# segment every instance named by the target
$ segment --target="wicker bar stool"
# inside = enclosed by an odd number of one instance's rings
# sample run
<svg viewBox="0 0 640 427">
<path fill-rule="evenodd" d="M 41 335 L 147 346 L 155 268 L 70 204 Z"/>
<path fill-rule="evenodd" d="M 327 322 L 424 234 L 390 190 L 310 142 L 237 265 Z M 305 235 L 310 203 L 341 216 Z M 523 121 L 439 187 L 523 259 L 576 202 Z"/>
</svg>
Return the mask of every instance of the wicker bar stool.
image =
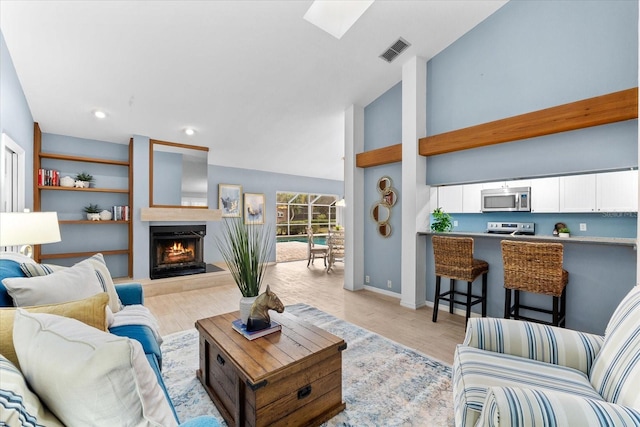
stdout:
<svg viewBox="0 0 640 427">
<path fill-rule="evenodd" d="M 568 282 L 568 272 L 563 269 L 563 245 L 559 243 L 543 243 L 521 242 L 503 240 L 501 244 L 504 269 L 505 305 L 504 318 L 522 319 L 545 324 L 564 327 L 566 314 L 566 286 Z M 552 310 L 529 306 L 520 303 L 520 291 L 553 296 Z M 520 315 L 520 309 L 524 309 L 549 314 L 553 317 L 550 323 L 541 320 Z M 512 289 L 514 292 L 514 304 L 511 305 Z"/>
<path fill-rule="evenodd" d="M 473 258 L 473 248 L 474 242 L 472 238 L 433 236 L 432 240 L 435 262 L 436 286 L 432 321 L 437 322 L 439 300 L 449 301 L 449 312 L 453 313 L 454 304 L 464 305 L 466 309 L 466 321 L 470 317 L 472 305 L 482 303 L 482 316 L 486 318 L 487 304 L 487 274 L 490 267 L 486 261 Z M 482 275 L 482 295 L 472 295 L 472 284 L 479 275 Z M 441 276 L 450 278 L 450 287 L 449 291 L 441 293 Z M 455 280 L 461 280 L 467 282 L 467 288 L 465 292 L 455 290 Z M 456 300 L 455 295 L 465 296 L 464 300 Z"/>
</svg>

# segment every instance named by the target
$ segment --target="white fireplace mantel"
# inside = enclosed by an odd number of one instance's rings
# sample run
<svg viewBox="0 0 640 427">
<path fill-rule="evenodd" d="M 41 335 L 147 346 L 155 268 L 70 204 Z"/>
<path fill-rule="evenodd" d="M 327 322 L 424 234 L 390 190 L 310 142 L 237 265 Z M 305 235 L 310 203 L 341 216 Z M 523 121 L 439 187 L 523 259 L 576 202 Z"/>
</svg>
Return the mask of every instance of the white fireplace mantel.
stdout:
<svg viewBox="0 0 640 427">
<path fill-rule="evenodd" d="M 181 208 L 141 208 L 141 221 L 219 221 L 222 217 L 222 211 L 219 209 Z"/>
</svg>

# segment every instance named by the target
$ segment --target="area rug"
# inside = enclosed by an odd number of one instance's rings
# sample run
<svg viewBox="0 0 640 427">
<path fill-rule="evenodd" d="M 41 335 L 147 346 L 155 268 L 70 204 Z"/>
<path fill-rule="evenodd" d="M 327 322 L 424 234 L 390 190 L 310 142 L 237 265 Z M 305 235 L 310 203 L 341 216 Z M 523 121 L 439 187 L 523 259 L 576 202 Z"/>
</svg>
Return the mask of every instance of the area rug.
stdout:
<svg viewBox="0 0 640 427">
<path fill-rule="evenodd" d="M 286 311 L 345 340 L 349 346 L 343 353 L 343 398 L 347 408 L 322 426 L 360 427 L 369 426 L 454 426 L 451 380 L 451 367 L 416 351 L 305 304 L 286 306 Z M 198 368 L 198 332 L 194 329 L 165 336 L 163 346 L 163 378 L 180 419 L 184 421 L 199 415 L 213 415 L 226 425 L 194 373 Z"/>
</svg>

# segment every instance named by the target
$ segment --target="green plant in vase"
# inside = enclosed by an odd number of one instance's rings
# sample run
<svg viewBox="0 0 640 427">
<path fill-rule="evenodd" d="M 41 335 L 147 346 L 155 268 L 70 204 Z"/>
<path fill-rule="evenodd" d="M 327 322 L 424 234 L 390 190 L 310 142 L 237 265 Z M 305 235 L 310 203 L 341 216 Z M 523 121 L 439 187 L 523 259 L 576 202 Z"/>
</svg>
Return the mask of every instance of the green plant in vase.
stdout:
<svg viewBox="0 0 640 427">
<path fill-rule="evenodd" d="M 82 172 L 78 174 L 77 174 L 75 179 L 76 181 L 80 181 L 84 183 L 84 188 L 89 188 L 91 184 L 94 180 L 93 176 L 86 172 Z"/>
<path fill-rule="evenodd" d="M 570 229 L 566 227 L 563 227 L 559 229 L 558 232 L 559 237 L 570 237 Z"/>
<path fill-rule="evenodd" d="M 222 235 L 215 237 L 216 244 L 231 274 L 243 297 L 240 305 L 242 322 L 246 323 L 253 300 L 259 295 L 261 286 L 267 270 L 269 257 L 272 252 L 274 243 L 270 226 L 251 223 L 245 224 L 242 218 L 228 218 L 222 221 Z"/>
<path fill-rule="evenodd" d="M 83 210 L 87 215 L 87 219 L 97 221 L 95 220 L 100 220 L 100 215 L 99 215 L 102 209 L 96 204 L 88 204 L 90 205 L 84 207 Z"/>
<path fill-rule="evenodd" d="M 431 230 L 435 232 L 447 232 L 451 231 L 453 227 L 452 220 L 451 216 L 445 212 L 439 207 L 432 212 L 433 220 L 431 224 Z"/>
</svg>

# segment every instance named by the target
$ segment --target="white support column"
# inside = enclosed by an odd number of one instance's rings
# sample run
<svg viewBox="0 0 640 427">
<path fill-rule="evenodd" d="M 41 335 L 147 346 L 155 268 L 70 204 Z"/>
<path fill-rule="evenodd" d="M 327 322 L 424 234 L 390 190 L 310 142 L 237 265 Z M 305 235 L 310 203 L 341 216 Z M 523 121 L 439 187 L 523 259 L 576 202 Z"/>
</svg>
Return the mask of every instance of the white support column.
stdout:
<svg viewBox="0 0 640 427">
<path fill-rule="evenodd" d="M 429 202 L 429 188 L 426 184 L 426 159 L 418 154 L 418 142 L 419 138 L 426 136 L 426 60 L 419 57 L 414 57 L 403 65 L 402 74 L 402 187 L 400 198 L 402 205 L 401 274 L 401 305 L 406 307 L 415 309 L 424 305 L 426 300 L 426 276 L 425 272 L 426 242 L 424 237 L 418 237 L 417 232 L 424 229 L 424 208 Z"/>
<path fill-rule="evenodd" d="M 359 290 L 364 288 L 364 179 L 364 169 L 356 167 L 356 154 L 364 151 L 364 111 L 363 107 L 352 105 L 345 112 L 345 144 L 344 177 L 345 198 L 346 206 L 343 210 L 345 233 L 344 288 L 350 290 Z"/>
</svg>

